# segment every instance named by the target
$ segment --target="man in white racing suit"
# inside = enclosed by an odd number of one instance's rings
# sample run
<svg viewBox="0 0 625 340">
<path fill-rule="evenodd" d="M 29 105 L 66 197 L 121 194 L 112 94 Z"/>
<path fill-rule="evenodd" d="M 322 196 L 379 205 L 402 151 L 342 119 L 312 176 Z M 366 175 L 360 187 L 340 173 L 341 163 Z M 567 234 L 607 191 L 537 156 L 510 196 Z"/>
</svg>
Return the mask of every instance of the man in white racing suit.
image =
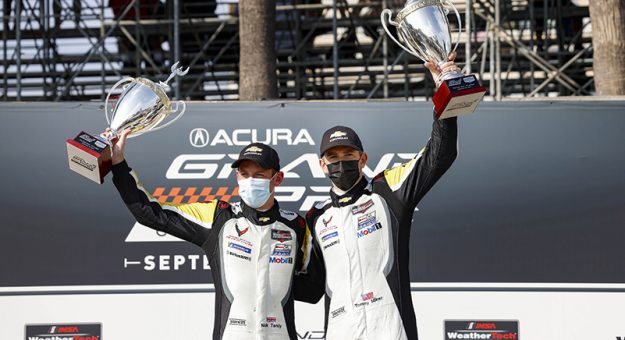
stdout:
<svg viewBox="0 0 625 340">
<path fill-rule="evenodd" d="M 124 159 L 124 146 L 129 130 L 113 143 L 113 181 L 126 205 L 137 221 L 146 226 L 172 235 L 201 247 L 208 257 L 215 286 L 215 313 L 213 340 L 297 340 L 294 319 L 292 285 L 293 277 L 305 268 L 308 261 L 307 242 L 310 238 L 304 219 L 294 213 L 280 209 L 274 197 L 274 189 L 282 183 L 284 174 L 280 171 L 278 154 L 270 146 L 260 143 L 253 143 L 242 149 L 238 159 L 231 166 L 237 169 L 237 179 L 242 202 L 233 204 L 220 200 L 183 204 L 161 203 L 148 193 Z"/>
<path fill-rule="evenodd" d="M 409 269 L 409 243 L 413 214 L 418 203 L 452 164 L 457 154 L 457 118 L 441 120 L 435 120 L 430 140 L 414 159 L 403 165 L 383 171 L 370 181 L 363 177 L 362 170 L 367 160 L 367 155 L 357 134 L 350 127 L 336 126 L 324 132 L 320 149 L 320 165 L 333 183 L 329 200 L 316 205 L 307 215 L 307 223 L 311 231 L 313 251 L 307 277 L 301 276 L 301 286 L 308 285 L 307 294 L 300 296 L 296 290 L 296 299 L 315 303 L 325 292 L 326 298 L 326 340 L 382 339 L 391 340 L 418 340 L 417 325 L 411 295 Z M 452 70 L 459 71 L 453 62 L 453 54 L 441 70 L 431 63 L 426 64 L 436 78 L 440 73 Z"/>
</svg>

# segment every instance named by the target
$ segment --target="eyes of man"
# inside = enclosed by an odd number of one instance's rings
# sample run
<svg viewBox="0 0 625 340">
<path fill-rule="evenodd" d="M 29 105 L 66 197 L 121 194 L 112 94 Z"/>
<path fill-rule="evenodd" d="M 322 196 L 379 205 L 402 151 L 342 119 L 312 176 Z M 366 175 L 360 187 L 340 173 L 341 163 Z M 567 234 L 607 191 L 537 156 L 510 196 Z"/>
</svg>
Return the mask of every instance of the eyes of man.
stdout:
<svg viewBox="0 0 625 340">
<path fill-rule="evenodd" d="M 355 152 L 348 152 L 343 154 L 342 155 L 342 159 L 346 159 L 348 160 L 355 159 L 356 159 L 360 156 Z M 326 157 L 328 161 L 333 162 L 339 160 L 339 156 L 336 154 L 327 154 Z"/>
<path fill-rule="evenodd" d="M 250 177 L 262 179 L 269 178 L 271 177 L 266 175 L 266 174 L 259 172 L 252 175 L 251 175 L 244 171 L 239 171 L 239 174 L 244 178 L 248 178 Z"/>
</svg>

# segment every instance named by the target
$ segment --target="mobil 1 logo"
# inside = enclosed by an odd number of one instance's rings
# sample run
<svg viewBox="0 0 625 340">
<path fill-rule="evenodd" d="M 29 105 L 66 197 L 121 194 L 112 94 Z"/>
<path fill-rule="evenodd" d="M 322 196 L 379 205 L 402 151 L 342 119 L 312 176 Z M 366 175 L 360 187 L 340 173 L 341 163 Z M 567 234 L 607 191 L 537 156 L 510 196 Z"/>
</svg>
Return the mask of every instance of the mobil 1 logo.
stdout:
<svg viewBox="0 0 625 340">
<path fill-rule="evenodd" d="M 468 339 L 480 339 L 503 340 L 519 340 L 518 321 L 514 320 L 477 321 L 473 320 L 445 320 L 445 340 Z"/>
<path fill-rule="evenodd" d="M 25 339 L 28 340 L 102 340 L 101 334 L 102 326 L 101 324 L 66 323 L 68 324 L 33 324 L 25 326 Z"/>
</svg>

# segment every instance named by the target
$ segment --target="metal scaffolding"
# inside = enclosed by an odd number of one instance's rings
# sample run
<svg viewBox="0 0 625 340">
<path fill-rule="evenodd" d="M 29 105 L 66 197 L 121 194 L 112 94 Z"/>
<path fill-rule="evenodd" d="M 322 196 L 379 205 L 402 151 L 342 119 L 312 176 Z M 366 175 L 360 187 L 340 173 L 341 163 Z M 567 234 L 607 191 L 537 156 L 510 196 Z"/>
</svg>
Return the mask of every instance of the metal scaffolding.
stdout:
<svg viewBox="0 0 625 340">
<path fill-rule="evenodd" d="M 143 75 L 156 80 L 163 80 L 171 63 L 177 60 L 191 68 L 188 76 L 177 80 L 172 95 L 195 100 L 238 100 L 238 28 L 237 5 L 235 1 L 145 0 L 118 1 L 108 0 L 3 0 L 2 101 L 20 101 L 103 100 L 108 89 L 121 77 Z M 402 98 L 409 100 L 428 99 L 433 93 L 433 82 L 421 62 L 390 42 L 381 28 L 379 14 L 383 8 L 400 9 L 405 1 L 389 0 L 380 1 L 356 0 L 277 0 L 276 48 L 280 97 L 290 99 L 345 99 Z M 594 90 L 592 67 L 592 46 L 587 7 L 577 7 L 568 0 L 454 0 L 464 19 L 457 60 L 467 73 L 475 73 L 489 91 L 489 98 L 496 100 L 513 97 L 591 95 Z M 450 16 L 450 24 L 454 32 L 459 28 L 454 16 Z"/>
</svg>

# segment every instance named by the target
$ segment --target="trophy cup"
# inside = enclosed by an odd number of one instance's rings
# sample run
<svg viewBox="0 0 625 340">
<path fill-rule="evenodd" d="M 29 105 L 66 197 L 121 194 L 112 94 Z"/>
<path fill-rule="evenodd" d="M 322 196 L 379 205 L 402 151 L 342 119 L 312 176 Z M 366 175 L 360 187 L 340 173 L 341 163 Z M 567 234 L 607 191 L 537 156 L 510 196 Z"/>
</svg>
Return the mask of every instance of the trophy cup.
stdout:
<svg viewBox="0 0 625 340">
<path fill-rule="evenodd" d="M 183 101 L 171 102 L 166 93 L 169 89 L 168 82 L 176 76 L 182 76 L 188 73 L 188 69 L 183 71 L 182 67 L 178 68 L 176 62 L 171 68 L 171 73 L 165 82 L 161 81 L 157 84 L 148 79 L 142 77 L 134 78 L 125 78 L 117 82 L 111 89 L 106 98 L 105 105 L 105 113 L 111 134 L 107 137 L 100 135 L 95 136 L 83 131 L 73 139 L 68 139 L 66 143 L 70 169 L 102 185 L 106 175 L 112 167 L 111 158 L 110 141 L 117 137 L 126 129 L 131 129 L 130 138 L 149 132 L 159 130 L 171 124 L 180 118 L 185 113 L 186 105 Z M 111 101 L 111 94 L 121 86 L 121 94 Z M 160 124 L 169 116 L 174 117 L 167 122 Z"/>
<path fill-rule="evenodd" d="M 451 7 L 457 16 L 459 31 L 461 31 L 461 20 L 459 12 L 449 0 L 408 0 L 404 8 L 400 10 L 393 21 L 391 9 L 385 9 L 381 14 L 382 26 L 392 40 L 409 53 L 424 61 L 430 61 L 436 63 L 439 67 L 448 61 L 448 57 L 451 52 L 455 51 L 458 45 L 457 40 L 452 50 L 452 40 L 447 15 L 449 11 L 445 6 Z M 437 118 L 443 119 L 473 112 L 486 92 L 485 88 L 481 86 L 474 74 L 466 76 L 460 72 L 451 71 L 440 75 L 437 85 L 438 89 L 433 97 L 433 101 Z M 395 27 L 400 38 L 406 45 L 399 42 L 389 30 L 386 23 L 387 17 L 389 23 Z"/>
</svg>

